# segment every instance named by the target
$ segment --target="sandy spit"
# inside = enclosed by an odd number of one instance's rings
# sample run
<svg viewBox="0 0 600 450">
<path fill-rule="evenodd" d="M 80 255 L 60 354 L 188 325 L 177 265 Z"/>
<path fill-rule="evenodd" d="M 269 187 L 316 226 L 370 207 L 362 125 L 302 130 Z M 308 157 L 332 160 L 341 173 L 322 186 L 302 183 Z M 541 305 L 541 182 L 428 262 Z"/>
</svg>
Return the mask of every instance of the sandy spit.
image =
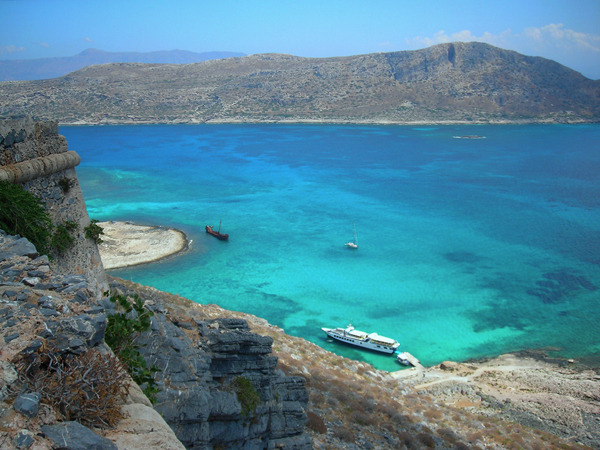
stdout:
<svg viewBox="0 0 600 450">
<path fill-rule="evenodd" d="M 104 233 L 101 237 L 104 242 L 98 246 L 104 267 L 106 270 L 142 264 L 156 261 L 183 251 L 188 248 L 188 241 L 186 235 L 181 231 L 158 226 L 151 226 L 137 225 L 130 222 L 99 222 L 98 225 L 103 228 Z"/>
</svg>

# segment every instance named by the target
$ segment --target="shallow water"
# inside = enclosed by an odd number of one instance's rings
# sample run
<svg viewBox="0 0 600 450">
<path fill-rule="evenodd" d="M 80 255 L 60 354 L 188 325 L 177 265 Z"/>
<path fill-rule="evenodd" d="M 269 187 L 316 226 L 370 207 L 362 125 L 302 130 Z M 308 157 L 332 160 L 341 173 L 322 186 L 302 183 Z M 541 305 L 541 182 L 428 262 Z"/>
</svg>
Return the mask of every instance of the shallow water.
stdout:
<svg viewBox="0 0 600 450">
<path fill-rule="evenodd" d="M 392 337 L 426 365 L 495 355 L 509 351 L 550 346 L 563 348 L 559 355 L 570 357 L 599 357 L 600 349 L 600 125 L 474 126 L 237 125 L 60 127 L 60 131 L 83 160 L 77 171 L 91 218 L 164 225 L 184 230 L 193 241 L 190 252 L 161 262 L 111 273 L 204 303 L 215 303 L 225 308 L 252 313 L 340 355 L 367 361 L 384 370 L 400 368 L 392 357 L 365 352 L 327 340 L 320 327 L 346 326 L 351 320 L 356 328 Z M 204 233 L 205 224 L 218 225 L 222 219 L 222 231 L 230 234 L 229 242 L 220 242 Z M 352 238 L 355 223 L 360 247 L 354 251 L 343 245 Z M 482 135 L 486 139 L 453 139 L 465 135 Z"/>
</svg>

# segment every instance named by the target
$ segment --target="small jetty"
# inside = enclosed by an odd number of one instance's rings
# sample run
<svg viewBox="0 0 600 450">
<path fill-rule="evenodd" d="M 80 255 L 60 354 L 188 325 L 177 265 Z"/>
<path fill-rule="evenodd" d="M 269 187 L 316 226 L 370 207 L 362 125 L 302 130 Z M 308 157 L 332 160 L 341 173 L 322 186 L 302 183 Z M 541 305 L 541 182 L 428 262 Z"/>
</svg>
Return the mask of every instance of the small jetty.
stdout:
<svg viewBox="0 0 600 450">
<path fill-rule="evenodd" d="M 395 379 L 399 380 L 406 379 L 410 379 L 414 377 L 421 377 L 422 373 L 424 378 L 426 373 L 427 368 L 423 366 L 417 358 L 411 354 L 407 352 L 403 352 L 399 354 L 398 353 L 397 358 L 398 362 L 408 368 L 390 372 L 390 375 Z"/>
<path fill-rule="evenodd" d="M 409 365 L 415 368 L 420 371 L 425 369 L 418 359 L 411 354 L 407 352 L 403 352 L 398 355 L 397 359 L 402 362 L 405 361 L 409 364 L 405 364 L 405 365 Z"/>
</svg>

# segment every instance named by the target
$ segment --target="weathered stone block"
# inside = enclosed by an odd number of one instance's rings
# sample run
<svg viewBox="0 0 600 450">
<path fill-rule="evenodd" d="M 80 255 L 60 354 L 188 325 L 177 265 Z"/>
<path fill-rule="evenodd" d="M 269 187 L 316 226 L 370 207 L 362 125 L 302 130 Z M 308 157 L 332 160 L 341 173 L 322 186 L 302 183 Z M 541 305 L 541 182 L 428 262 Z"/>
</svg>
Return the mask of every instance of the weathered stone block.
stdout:
<svg viewBox="0 0 600 450">
<path fill-rule="evenodd" d="M 41 427 L 42 434 L 56 444 L 59 449 L 66 450 L 118 450 L 116 445 L 109 440 L 92 432 L 90 429 L 76 422 L 64 422 L 54 425 L 45 425 Z"/>
<path fill-rule="evenodd" d="M 13 408 L 17 411 L 26 416 L 30 418 L 35 417 L 38 413 L 41 396 L 39 393 L 35 392 L 36 393 L 27 393 L 19 395 L 15 400 L 13 404 Z"/>
</svg>

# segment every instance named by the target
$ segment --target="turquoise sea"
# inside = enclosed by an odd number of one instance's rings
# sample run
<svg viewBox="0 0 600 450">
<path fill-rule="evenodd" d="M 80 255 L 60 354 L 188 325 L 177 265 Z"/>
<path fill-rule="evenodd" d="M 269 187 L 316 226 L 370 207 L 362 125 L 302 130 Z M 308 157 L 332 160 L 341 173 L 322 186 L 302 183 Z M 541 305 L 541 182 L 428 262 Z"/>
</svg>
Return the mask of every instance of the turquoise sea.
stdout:
<svg viewBox="0 0 600 450">
<path fill-rule="evenodd" d="M 401 368 L 391 356 L 369 353 L 327 340 L 320 328 L 348 325 L 398 339 L 402 351 L 409 351 L 427 365 L 550 346 L 563 349 L 553 355 L 574 358 L 600 358 L 600 125 L 410 126 L 310 125 L 227 125 L 61 126 L 60 131 L 83 160 L 77 171 L 91 219 L 123 220 L 182 229 L 193 242 L 188 253 L 149 265 L 113 271 L 115 275 L 186 297 L 203 304 L 214 303 L 228 309 L 249 312 L 338 354 L 367 362 L 387 371 Z M 224 243 L 205 234 L 204 225 L 220 225 L 231 239 Z M 352 237 L 355 223 L 360 247 L 355 251 L 344 246 Z M 486 139 L 454 139 L 466 135 L 481 135 Z"/>
</svg>

